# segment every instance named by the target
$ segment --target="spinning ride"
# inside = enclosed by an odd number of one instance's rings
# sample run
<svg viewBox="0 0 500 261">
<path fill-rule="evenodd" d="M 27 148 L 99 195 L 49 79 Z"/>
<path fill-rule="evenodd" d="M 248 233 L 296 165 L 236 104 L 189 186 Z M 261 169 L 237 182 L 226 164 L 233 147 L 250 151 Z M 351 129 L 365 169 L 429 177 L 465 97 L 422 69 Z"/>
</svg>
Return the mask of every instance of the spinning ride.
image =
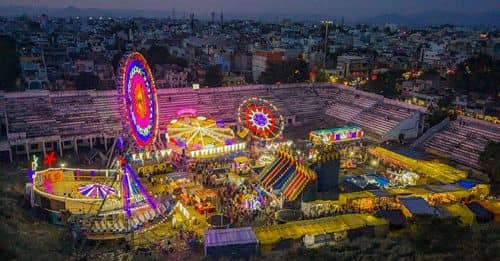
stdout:
<svg viewBox="0 0 500 261">
<path fill-rule="evenodd" d="M 238 110 L 238 120 L 242 127 L 249 131 L 254 138 L 264 141 L 270 141 L 280 137 L 282 134 L 284 127 L 284 117 L 279 113 L 277 108 L 267 100 L 259 98 L 251 98 L 242 102 Z"/>
<path fill-rule="evenodd" d="M 180 149 L 178 150 L 186 149 L 190 157 L 214 156 L 233 152 L 239 150 L 244 149 L 244 143 L 237 143 L 232 129 L 225 126 L 221 122 L 201 116 L 197 116 L 194 114 L 184 114 L 173 120 L 167 126 L 167 130 L 169 139 L 169 143 L 173 145 L 174 150 Z"/>
<path fill-rule="evenodd" d="M 143 149 L 153 145 L 156 139 L 158 133 L 159 111 L 157 97 L 157 93 L 154 80 L 149 66 L 145 58 L 139 52 L 132 52 L 123 56 L 120 62 L 117 81 L 117 86 L 120 96 L 123 112 L 126 117 L 123 117 L 122 123 L 124 127 L 130 129 L 124 133 L 129 133 L 133 138 L 137 147 Z"/>
</svg>

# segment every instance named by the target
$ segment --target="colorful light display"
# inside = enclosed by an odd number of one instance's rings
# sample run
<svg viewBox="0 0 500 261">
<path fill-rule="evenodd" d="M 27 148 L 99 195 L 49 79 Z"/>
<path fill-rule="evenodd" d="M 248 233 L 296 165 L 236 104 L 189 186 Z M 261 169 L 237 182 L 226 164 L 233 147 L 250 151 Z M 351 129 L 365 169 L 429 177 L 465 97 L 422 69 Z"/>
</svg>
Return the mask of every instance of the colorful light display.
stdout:
<svg viewBox="0 0 500 261">
<path fill-rule="evenodd" d="M 202 116 L 186 115 L 172 121 L 167 125 L 167 129 L 170 143 L 174 144 L 175 146 L 185 148 L 190 151 L 222 147 L 228 145 L 232 145 L 235 138 L 232 128 L 223 127 L 214 120 L 206 118 Z"/>
<path fill-rule="evenodd" d="M 317 144 L 326 143 L 334 143 L 361 139 L 363 135 L 363 131 L 359 127 L 355 126 L 345 126 L 340 128 L 326 129 L 311 131 L 309 135 L 310 140 Z"/>
<path fill-rule="evenodd" d="M 127 215 L 130 216 L 132 215 L 132 208 L 136 206 L 140 203 L 145 201 L 149 204 L 152 209 L 156 209 L 157 207 L 155 200 L 151 197 L 149 193 L 142 184 L 130 165 L 125 164 L 122 169 L 122 186 L 124 206 L 124 210 Z"/>
<path fill-rule="evenodd" d="M 83 195 L 84 196 L 94 198 L 104 198 L 111 195 L 115 194 L 116 190 L 113 188 L 109 186 L 97 183 L 92 183 L 94 184 L 87 184 L 83 185 L 78 188 L 79 193 Z"/>
<path fill-rule="evenodd" d="M 281 136 L 284 128 L 284 120 L 282 115 L 280 115 L 277 108 L 267 100 L 259 98 L 251 98 L 246 100 L 239 106 L 238 113 L 238 119 L 241 125 L 250 131 L 252 136 L 260 140 L 272 140 Z"/>
<path fill-rule="evenodd" d="M 144 148 L 151 144 L 155 141 L 158 131 L 159 112 L 157 98 L 157 93 L 153 77 L 149 66 L 145 58 L 139 52 L 133 52 L 124 56 L 120 63 L 120 80 L 118 81 L 120 94 L 123 99 L 125 111 L 128 121 L 128 125 L 131 134 L 139 147 Z"/>
<path fill-rule="evenodd" d="M 53 166 L 56 161 L 56 159 L 55 152 L 53 151 L 45 154 L 43 163 L 49 167 L 50 169 Z"/>
</svg>

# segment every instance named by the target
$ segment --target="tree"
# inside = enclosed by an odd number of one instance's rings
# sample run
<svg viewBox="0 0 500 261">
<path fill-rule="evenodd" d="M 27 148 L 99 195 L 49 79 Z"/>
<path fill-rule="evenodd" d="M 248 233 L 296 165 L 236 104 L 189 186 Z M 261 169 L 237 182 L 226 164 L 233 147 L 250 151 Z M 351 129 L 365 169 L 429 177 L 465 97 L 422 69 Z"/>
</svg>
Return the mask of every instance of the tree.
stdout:
<svg viewBox="0 0 500 261">
<path fill-rule="evenodd" d="M 222 85 L 223 76 L 220 67 L 217 65 L 210 65 L 206 72 L 205 79 L 205 85 L 206 85 L 210 87 L 218 87 Z"/>
<path fill-rule="evenodd" d="M 96 75 L 92 74 L 94 73 L 82 72 L 75 78 L 75 86 L 77 90 L 84 90 L 99 89 L 99 79 Z"/>
<path fill-rule="evenodd" d="M 2 60 L 0 63 L 0 90 L 12 91 L 16 90 L 17 81 L 20 77 L 21 71 L 19 59 L 16 52 L 16 44 L 15 40 L 9 37 L 0 36 L 0 56 Z"/>
<path fill-rule="evenodd" d="M 449 75 L 448 76 L 448 82 L 450 87 L 454 89 L 459 93 L 475 92 L 492 95 L 496 95 L 500 90 L 500 72 L 498 63 L 494 63 L 491 57 L 486 55 L 481 55 L 469 58 L 469 59 L 458 65 L 454 73 Z"/>
<path fill-rule="evenodd" d="M 368 80 L 365 90 L 371 92 L 383 95 L 384 97 L 391 98 L 397 98 L 399 92 L 396 86 L 399 83 L 402 72 L 401 70 L 391 70 L 382 74 L 378 74 L 376 79 L 373 80 L 371 79 Z"/>
<path fill-rule="evenodd" d="M 480 155 L 480 164 L 483 170 L 488 176 L 490 180 L 490 183 L 492 187 L 492 192 L 498 193 L 500 180 L 500 142 L 489 142 L 484 151 Z"/>
<path fill-rule="evenodd" d="M 177 65 L 181 67 L 186 67 L 188 66 L 188 62 L 184 59 L 171 55 L 166 47 L 155 45 L 153 45 L 146 51 L 145 56 L 146 58 L 151 65 L 162 64 L 173 64 Z"/>
<path fill-rule="evenodd" d="M 309 68 L 307 63 L 301 58 L 294 58 L 296 59 L 291 59 L 281 62 L 275 62 L 269 63 L 266 70 L 261 75 L 259 79 L 260 82 L 268 84 L 273 84 L 278 82 L 285 83 L 291 83 L 306 82 L 309 78 Z"/>
<path fill-rule="evenodd" d="M 318 82 L 328 82 L 329 80 L 328 74 L 323 71 L 319 71 L 316 75 L 315 81 Z"/>
</svg>

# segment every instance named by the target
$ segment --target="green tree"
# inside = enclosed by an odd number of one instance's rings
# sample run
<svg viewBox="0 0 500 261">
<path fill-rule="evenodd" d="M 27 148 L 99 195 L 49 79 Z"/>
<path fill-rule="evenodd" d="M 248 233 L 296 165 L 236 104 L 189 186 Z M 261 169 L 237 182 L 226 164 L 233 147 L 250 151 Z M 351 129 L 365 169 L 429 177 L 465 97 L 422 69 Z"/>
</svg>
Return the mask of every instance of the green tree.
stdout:
<svg viewBox="0 0 500 261">
<path fill-rule="evenodd" d="M 21 73 L 19 58 L 16 52 L 16 44 L 15 40 L 9 37 L 4 36 L 0 36 L 0 55 L 2 62 L 0 62 L 0 90 L 11 91 L 16 90 L 16 85 Z"/>
<path fill-rule="evenodd" d="M 98 89 L 100 88 L 99 83 L 99 78 L 95 75 L 92 73 L 84 72 L 75 77 L 75 86 L 77 90 L 85 90 Z"/>
<path fill-rule="evenodd" d="M 316 77 L 315 81 L 318 82 L 327 82 L 329 81 L 329 77 L 328 74 L 323 71 L 319 71 L 316 75 Z"/>
<path fill-rule="evenodd" d="M 209 86 L 210 87 L 217 87 L 222 86 L 222 82 L 223 78 L 222 72 L 219 66 L 217 65 L 213 65 L 209 66 L 206 72 L 205 79 L 205 85 Z"/>
<path fill-rule="evenodd" d="M 498 195 L 499 190 L 500 176 L 500 142 L 489 142 L 484 151 L 480 155 L 480 164 L 483 170 L 488 176 L 490 180 L 490 184 L 492 185 L 492 191 Z"/>
<path fill-rule="evenodd" d="M 402 70 L 391 70 L 382 74 L 378 74 L 376 80 L 368 79 L 365 89 L 366 91 L 376 93 L 388 98 L 398 98 L 399 92 L 397 88 L 397 84 L 399 84 L 401 80 Z"/>
<path fill-rule="evenodd" d="M 269 63 L 266 70 L 261 75 L 259 79 L 260 82 L 268 84 L 273 84 L 278 82 L 285 83 L 291 83 L 306 82 L 309 77 L 309 68 L 307 63 L 301 58 L 297 58 L 293 59 L 289 59 L 283 62 Z"/>
<path fill-rule="evenodd" d="M 449 117 L 453 120 L 457 116 L 451 111 L 452 105 L 451 100 L 452 96 L 446 96 L 439 100 L 437 105 L 436 106 L 430 105 L 428 108 L 428 112 L 429 112 L 425 119 L 427 124 L 429 128 L 439 123 L 447 117 Z"/>
<path fill-rule="evenodd" d="M 450 74 L 447 79 L 450 87 L 454 89 L 459 93 L 477 92 L 483 94 L 496 95 L 500 90 L 500 64 L 494 62 L 490 56 L 484 55 L 481 55 L 470 58 L 457 66 L 454 74 Z"/>
<path fill-rule="evenodd" d="M 152 45 L 145 53 L 145 56 L 148 61 L 151 65 L 162 64 L 174 64 L 182 67 L 186 67 L 188 66 L 188 62 L 184 59 L 176 57 L 171 55 L 166 47 L 156 45 Z"/>
</svg>

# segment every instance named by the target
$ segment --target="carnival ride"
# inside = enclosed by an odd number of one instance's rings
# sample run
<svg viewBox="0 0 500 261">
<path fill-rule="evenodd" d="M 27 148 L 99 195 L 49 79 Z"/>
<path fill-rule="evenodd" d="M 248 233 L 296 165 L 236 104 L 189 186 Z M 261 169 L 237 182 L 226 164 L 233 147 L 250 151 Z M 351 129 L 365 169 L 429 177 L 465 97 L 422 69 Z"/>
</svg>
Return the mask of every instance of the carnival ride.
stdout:
<svg viewBox="0 0 500 261">
<path fill-rule="evenodd" d="M 167 126 L 169 144 L 177 151 L 185 149 L 188 156 L 193 157 L 205 157 L 216 156 L 225 154 L 244 149 L 245 147 L 245 143 L 237 143 L 233 130 L 230 128 L 225 126 L 223 122 L 201 116 L 196 116 L 196 112 L 191 112 L 188 114 L 181 114 L 178 119 L 174 119 Z"/>
<path fill-rule="evenodd" d="M 354 126 L 345 126 L 340 128 L 326 129 L 317 130 L 311 131 L 309 135 L 309 139 L 313 142 L 317 144 L 327 143 L 336 143 L 340 142 L 358 140 L 363 137 L 363 132 L 360 127 Z"/>
<path fill-rule="evenodd" d="M 278 150 L 277 159 L 267 167 L 262 170 L 259 176 L 259 179 L 263 188 L 270 191 L 281 193 L 286 201 L 294 201 L 300 194 L 304 192 L 307 185 L 314 182 L 317 178 L 316 173 L 307 166 L 304 165 L 296 159 L 292 152 L 284 148 Z"/>
<path fill-rule="evenodd" d="M 243 134 L 246 134 L 250 133 L 252 137 L 262 141 L 270 141 L 280 137 L 282 134 L 285 124 L 283 116 L 279 112 L 277 108 L 273 104 L 266 100 L 261 98 L 251 98 L 243 101 L 238 108 L 238 120 L 243 129 L 240 136 L 247 136 Z"/>
<path fill-rule="evenodd" d="M 150 68 L 145 58 L 139 52 L 132 52 L 123 56 L 120 61 L 118 75 L 116 83 L 121 103 L 122 113 L 128 117 L 122 117 L 122 124 L 125 129 L 124 134 L 129 134 L 133 139 L 137 148 L 143 149 L 147 147 L 153 146 L 156 140 L 158 132 L 159 112 L 156 87 Z"/>
<path fill-rule="evenodd" d="M 70 219 L 79 224 L 82 230 L 86 231 L 87 238 L 104 239 L 111 237 L 124 236 L 129 233 L 151 227 L 153 223 L 163 220 L 172 208 L 172 202 L 162 201 L 158 203 L 142 184 L 129 162 L 138 155 L 142 162 L 150 155 L 158 160 L 160 155 L 166 155 L 166 150 L 157 146 L 156 142 L 158 134 L 158 110 L 157 95 L 154 81 L 148 64 L 144 57 L 138 52 L 132 52 L 123 56 L 120 62 L 116 84 L 119 99 L 121 103 L 122 114 L 127 116 L 122 118 L 123 131 L 112 149 L 116 154 L 112 168 L 106 172 L 105 178 L 92 171 L 90 177 L 85 177 L 80 174 L 88 170 L 79 169 L 72 174 L 63 175 L 65 179 L 75 175 L 78 181 L 89 180 L 85 183 L 78 182 L 77 189 L 84 197 L 93 197 L 94 206 L 83 212 L 66 208 L 72 215 Z M 71 201 L 64 197 L 64 202 Z"/>
</svg>

